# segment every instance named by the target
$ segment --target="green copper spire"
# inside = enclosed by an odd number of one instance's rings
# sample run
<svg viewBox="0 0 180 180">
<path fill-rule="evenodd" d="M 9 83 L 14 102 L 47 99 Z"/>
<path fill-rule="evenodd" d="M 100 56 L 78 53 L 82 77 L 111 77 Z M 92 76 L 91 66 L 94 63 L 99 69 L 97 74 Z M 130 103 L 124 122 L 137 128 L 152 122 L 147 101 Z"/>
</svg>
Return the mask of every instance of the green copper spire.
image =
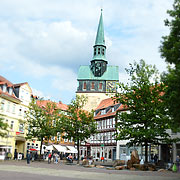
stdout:
<svg viewBox="0 0 180 180">
<path fill-rule="evenodd" d="M 96 39 L 94 47 L 94 51 L 93 60 L 101 60 L 106 61 L 106 49 L 105 42 L 104 33 L 103 18 L 102 14 L 102 10 L 101 8 L 101 13 L 99 23 L 97 32 Z"/>
<path fill-rule="evenodd" d="M 104 30 L 103 22 L 102 9 L 101 10 L 101 14 L 99 22 L 98 29 L 96 37 L 95 45 L 104 45 L 105 46 Z"/>
<path fill-rule="evenodd" d="M 103 18 L 102 15 L 102 10 L 101 8 L 101 13 L 99 22 L 98 29 L 96 37 L 95 45 L 93 46 L 94 50 L 93 59 L 91 61 L 91 70 L 95 77 L 101 77 L 106 71 L 107 67 L 107 63 L 108 63 L 106 59 L 106 50 L 104 34 Z"/>
</svg>

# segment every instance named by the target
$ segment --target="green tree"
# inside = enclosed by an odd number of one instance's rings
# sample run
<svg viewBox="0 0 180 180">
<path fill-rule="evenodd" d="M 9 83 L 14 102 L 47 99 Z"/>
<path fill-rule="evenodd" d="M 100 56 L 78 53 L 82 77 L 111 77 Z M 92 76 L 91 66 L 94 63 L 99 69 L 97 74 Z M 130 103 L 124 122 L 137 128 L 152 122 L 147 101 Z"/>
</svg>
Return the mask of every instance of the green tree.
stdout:
<svg viewBox="0 0 180 180">
<path fill-rule="evenodd" d="M 88 112 L 84 110 L 83 109 L 83 108 L 87 101 L 87 98 L 84 96 L 79 96 L 77 95 L 75 99 L 72 100 L 70 105 L 68 106 L 67 115 L 63 115 L 63 117 L 61 117 L 61 122 L 63 122 L 63 126 L 64 130 L 65 133 L 63 137 L 74 141 L 77 146 L 78 154 L 78 162 L 76 163 L 80 163 L 79 162 L 80 143 L 84 141 L 88 138 L 90 137 L 90 135 L 95 133 L 96 131 L 96 125 L 95 121 L 93 117 L 93 112 Z"/>
<path fill-rule="evenodd" d="M 130 68 L 126 70 L 130 77 L 130 83 L 125 84 L 121 83 L 119 84 L 120 92 L 116 96 L 117 101 L 123 104 L 127 111 L 118 113 L 118 117 L 119 121 L 117 123 L 117 140 L 129 140 L 128 146 L 140 145 L 145 147 L 145 163 L 148 159 L 148 145 L 153 144 L 158 144 L 169 139 L 169 135 L 166 131 L 169 127 L 169 119 L 166 115 L 165 103 L 162 100 L 164 93 L 164 89 L 166 88 L 164 84 L 160 82 L 158 72 L 155 66 L 147 65 L 144 60 L 141 60 L 139 64 L 134 61 L 134 65 L 130 64 Z"/>
<path fill-rule="evenodd" d="M 179 125 L 180 125 L 180 89 L 180 0 L 175 0 L 173 6 L 173 10 L 169 10 L 166 12 L 170 15 L 171 19 L 170 22 L 167 18 L 165 21 L 165 26 L 167 26 L 170 28 L 170 32 L 168 36 L 163 36 L 162 39 L 163 39 L 161 43 L 160 50 L 162 58 L 164 58 L 166 62 L 172 64 L 171 67 L 169 64 L 168 68 L 168 72 L 163 74 L 163 80 L 167 87 L 165 94 L 166 94 L 166 98 L 163 100 L 167 102 L 166 103 L 169 114 L 171 116 L 172 128 L 173 129 L 177 131 L 180 131 Z"/>
<path fill-rule="evenodd" d="M 8 124 L 4 122 L 4 119 L 2 118 L 0 118 L 0 137 L 5 137 L 7 134 L 8 128 Z"/>
<path fill-rule="evenodd" d="M 27 123 L 28 131 L 27 135 L 27 139 L 37 138 L 40 142 L 41 140 L 40 152 L 40 154 L 41 156 L 42 144 L 44 140 L 50 140 L 48 139 L 52 136 L 56 136 L 57 134 L 56 127 L 59 117 L 59 111 L 56 107 L 56 104 L 52 102 L 47 102 L 44 106 L 43 100 L 39 100 L 37 104 L 35 100 L 31 100 L 33 101 L 30 103 L 29 109 L 26 114 Z"/>
</svg>

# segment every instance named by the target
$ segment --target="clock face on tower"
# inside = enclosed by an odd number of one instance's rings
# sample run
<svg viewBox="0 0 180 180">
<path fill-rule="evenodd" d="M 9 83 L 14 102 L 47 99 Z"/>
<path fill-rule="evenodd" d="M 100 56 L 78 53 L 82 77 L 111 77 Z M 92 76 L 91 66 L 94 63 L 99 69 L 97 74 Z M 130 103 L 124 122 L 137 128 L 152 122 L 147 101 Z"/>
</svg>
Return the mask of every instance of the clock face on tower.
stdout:
<svg viewBox="0 0 180 180">
<path fill-rule="evenodd" d="M 99 62 L 95 63 L 95 75 L 98 77 L 102 76 L 101 75 L 101 64 L 102 63 Z"/>
<path fill-rule="evenodd" d="M 107 81 L 106 84 L 106 91 L 109 92 L 116 92 L 116 82 L 114 81 Z"/>
<path fill-rule="evenodd" d="M 91 64 L 91 70 L 93 73 L 95 77 L 101 77 L 103 74 L 103 72 L 104 74 L 107 68 L 107 62 L 101 61 L 92 61 Z"/>
</svg>

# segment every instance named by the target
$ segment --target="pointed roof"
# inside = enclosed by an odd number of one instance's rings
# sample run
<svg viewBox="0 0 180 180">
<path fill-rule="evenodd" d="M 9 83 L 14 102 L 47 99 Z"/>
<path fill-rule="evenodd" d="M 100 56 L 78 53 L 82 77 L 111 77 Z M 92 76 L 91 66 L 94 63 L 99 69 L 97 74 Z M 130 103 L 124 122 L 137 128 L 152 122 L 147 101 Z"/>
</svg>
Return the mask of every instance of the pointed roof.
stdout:
<svg viewBox="0 0 180 180">
<path fill-rule="evenodd" d="M 102 8 L 101 10 L 101 13 L 99 22 L 98 29 L 96 37 L 95 45 L 104 45 L 105 46 L 104 30 L 103 19 L 102 12 Z"/>
</svg>

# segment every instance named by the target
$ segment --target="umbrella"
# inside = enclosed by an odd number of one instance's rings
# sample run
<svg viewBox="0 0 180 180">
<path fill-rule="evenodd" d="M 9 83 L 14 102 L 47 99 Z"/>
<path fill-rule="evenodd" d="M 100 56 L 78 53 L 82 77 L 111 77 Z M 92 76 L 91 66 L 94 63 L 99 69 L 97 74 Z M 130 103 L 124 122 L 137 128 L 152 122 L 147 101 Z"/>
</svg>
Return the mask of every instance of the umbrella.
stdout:
<svg viewBox="0 0 180 180">
<path fill-rule="evenodd" d="M 30 148 L 29 151 L 38 151 L 36 149 L 32 148 Z"/>
</svg>

